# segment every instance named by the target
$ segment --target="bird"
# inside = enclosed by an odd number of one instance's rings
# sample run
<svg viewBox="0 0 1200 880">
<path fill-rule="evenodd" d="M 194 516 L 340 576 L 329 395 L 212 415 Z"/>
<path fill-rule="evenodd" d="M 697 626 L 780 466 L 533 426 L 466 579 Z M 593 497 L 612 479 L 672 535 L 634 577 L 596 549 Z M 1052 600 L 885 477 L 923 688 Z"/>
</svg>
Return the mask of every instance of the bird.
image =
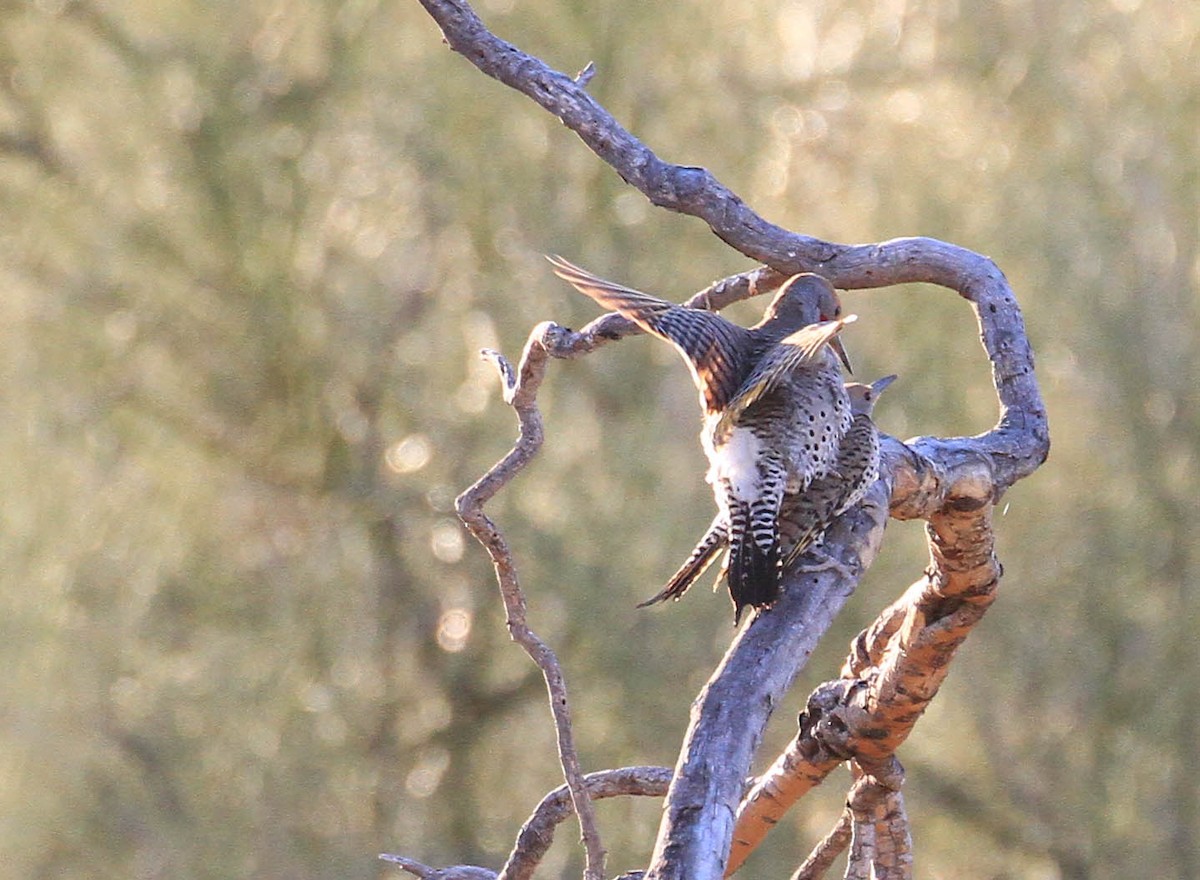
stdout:
<svg viewBox="0 0 1200 880">
<path fill-rule="evenodd" d="M 689 308 L 605 280 L 557 256 L 548 258 L 557 274 L 604 307 L 616 310 L 648 332 L 674 344 L 690 367 L 705 417 L 700 436 L 709 465 L 707 476 L 718 506 L 715 532 L 692 553 L 701 571 L 710 564 L 723 538 L 728 548 L 728 582 L 737 623 L 745 607 L 767 608 L 777 598 L 780 554 L 777 518 L 784 491 L 799 492 L 832 467 L 842 435 L 849 429 L 851 413 L 837 360 L 850 366 L 838 335 L 856 316 L 843 316 L 836 292 L 826 280 L 810 272 L 794 276 L 783 284 L 758 324 L 744 328 L 712 312 Z"/>
<path fill-rule="evenodd" d="M 783 563 L 784 568 L 788 567 L 823 534 L 833 520 L 857 504 L 879 475 L 879 436 L 872 419 L 873 407 L 879 396 L 897 377 L 891 374 L 869 384 L 849 383 L 845 385 L 852 412 L 851 426 L 840 442 L 834 468 L 811 482 L 803 492 L 785 493 L 778 518 L 782 542 L 791 545 Z M 659 593 L 638 605 L 644 607 L 671 599 L 678 600 L 714 561 L 727 542 L 727 527 L 718 514 L 687 559 Z M 727 573 L 723 570 L 717 581 Z"/>
<path fill-rule="evenodd" d="M 852 414 L 851 426 L 840 442 L 834 468 L 812 482 L 805 492 L 786 497 L 782 505 L 779 519 L 781 534 L 792 544 L 783 562 L 785 569 L 822 536 L 835 519 L 856 505 L 879 477 L 880 451 L 880 437 L 872 418 L 874 406 L 882 392 L 896 380 L 897 375 L 887 375 L 869 384 L 848 382 L 846 389 L 850 401 Z"/>
</svg>

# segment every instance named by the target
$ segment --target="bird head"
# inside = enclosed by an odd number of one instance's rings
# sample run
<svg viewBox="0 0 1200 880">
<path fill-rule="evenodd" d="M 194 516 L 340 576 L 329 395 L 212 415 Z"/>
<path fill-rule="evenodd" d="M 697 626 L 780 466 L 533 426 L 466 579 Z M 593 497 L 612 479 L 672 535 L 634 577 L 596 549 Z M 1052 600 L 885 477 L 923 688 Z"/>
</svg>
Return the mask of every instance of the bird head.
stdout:
<svg viewBox="0 0 1200 880">
<path fill-rule="evenodd" d="M 842 304 L 834 287 L 824 278 L 813 273 L 801 273 L 793 276 L 783 284 L 765 313 L 763 323 L 773 320 L 780 322 L 790 332 L 809 324 L 838 320 L 842 315 Z M 840 337 L 835 337 L 830 344 L 846 368 L 847 372 L 853 372 L 848 356 Z"/>
<path fill-rule="evenodd" d="M 895 374 L 880 378 L 871 384 L 857 383 L 847 383 L 845 387 L 848 395 L 853 413 L 870 415 L 880 394 L 898 378 Z"/>
</svg>

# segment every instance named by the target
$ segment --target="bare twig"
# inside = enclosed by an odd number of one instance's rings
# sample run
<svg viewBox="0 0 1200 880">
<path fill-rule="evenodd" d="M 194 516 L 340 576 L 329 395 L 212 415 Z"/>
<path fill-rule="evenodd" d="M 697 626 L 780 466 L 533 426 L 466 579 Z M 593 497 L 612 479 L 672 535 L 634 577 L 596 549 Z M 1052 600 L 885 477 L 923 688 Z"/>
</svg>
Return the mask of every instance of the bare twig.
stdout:
<svg viewBox="0 0 1200 880">
<path fill-rule="evenodd" d="M 498 876 L 498 880 L 528 880 L 552 843 L 556 826 L 573 813 L 573 804 L 565 785 L 546 795 L 523 825 L 509 858 Z M 630 767 L 587 774 L 584 780 L 590 797 L 600 799 L 621 795 L 662 797 L 666 792 L 671 778 L 671 769 L 663 767 Z"/>
<path fill-rule="evenodd" d="M 400 855 L 382 854 L 379 859 L 393 863 L 423 880 L 528 880 L 552 843 L 556 826 L 574 813 L 573 799 L 568 788 L 564 785 L 547 794 L 523 825 L 510 856 L 499 874 L 482 867 L 461 865 L 437 869 Z M 618 796 L 645 796 L 660 797 L 666 792 L 671 773 L 667 767 L 641 766 L 600 771 L 588 774 L 582 780 L 590 798 L 601 799 Z"/>
<path fill-rule="evenodd" d="M 902 880 L 911 876 L 904 873 L 906 864 L 911 866 L 910 847 L 905 847 L 903 842 L 908 841 L 907 824 L 899 789 L 903 779 L 903 771 L 894 757 L 877 772 L 865 773 L 856 764 L 852 765 L 855 781 L 847 798 L 847 804 L 834 827 L 817 845 L 790 880 L 815 880 L 823 875 L 848 845 L 853 845 L 845 877 L 873 877 L 877 880 Z"/>
<path fill-rule="evenodd" d="M 388 854 L 380 854 L 379 859 L 396 865 L 403 870 L 423 880 L 495 880 L 496 876 L 495 872 L 479 867 L 466 865 L 460 865 L 437 869 L 400 855 Z"/>
<path fill-rule="evenodd" d="M 483 504 L 518 474 L 537 452 L 543 441 L 542 419 L 536 404 L 536 394 L 544 376 L 548 351 L 567 331 L 549 322 L 543 322 L 532 331 L 524 349 L 519 368 L 515 375 L 510 363 L 497 352 L 485 351 L 484 355 L 495 364 L 502 378 L 505 399 L 516 411 L 519 422 L 519 435 L 516 443 L 507 455 L 456 500 L 456 511 L 471 533 L 487 550 L 493 561 L 507 617 L 506 622 L 511 636 L 529 655 L 541 670 L 545 679 L 555 723 L 560 762 L 575 811 L 579 819 L 586 855 L 585 877 L 589 880 L 603 880 L 605 854 L 596 823 L 594 810 L 586 789 L 574 741 L 566 687 L 560 664 L 552 650 L 526 623 L 526 602 L 507 543 L 499 530 L 483 511 Z"/>
<path fill-rule="evenodd" d="M 839 855 L 845 851 L 851 840 L 853 817 L 849 808 L 844 808 L 836 824 L 825 837 L 814 848 L 808 857 L 792 876 L 790 880 L 816 880 L 824 875 Z"/>
</svg>

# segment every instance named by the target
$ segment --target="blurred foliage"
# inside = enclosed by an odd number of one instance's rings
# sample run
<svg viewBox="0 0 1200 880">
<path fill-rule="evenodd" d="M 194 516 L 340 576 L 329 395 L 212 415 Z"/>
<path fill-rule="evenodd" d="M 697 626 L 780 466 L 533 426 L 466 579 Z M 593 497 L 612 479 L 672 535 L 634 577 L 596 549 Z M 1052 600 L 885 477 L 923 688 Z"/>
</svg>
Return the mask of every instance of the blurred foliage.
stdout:
<svg viewBox="0 0 1200 880">
<path fill-rule="evenodd" d="M 0 859 L 9 877 L 348 878 L 391 875 L 374 854 L 394 850 L 431 862 L 499 865 L 526 813 L 559 779 L 540 679 L 507 637 L 487 560 L 456 525 L 452 498 L 509 447 L 515 426 L 477 349 L 493 345 L 515 356 L 530 326 L 546 317 L 579 327 L 596 309 L 551 276 L 540 254 L 555 251 L 609 276 L 676 299 L 748 264 L 692 220 L 654 210 L 548 115 L 455 57 L 416 2 L 15 0 L 0 7 L 0 307 L 5 418 L 0 423 L 0 661 Z M 1200 291 L 1200 11 L 1168 0 L 959 2 L 608 3 L 484 1 L 479 10 L 500 34 L 568 72 L 596 61 L 592 93 L 666 160 L 706 165 L 772 221 L 839 242 L 928 234 L 990 254 L 1014 281 L 1036 346 L 1056 444 L 1048 466 L 1007 495 L 997 518 L 1005 591 L 904 752 L 921 877 L 1200 877 L 1198 571 L 1198 295 Z M 570 682 L 585 766 L 673 762 L 689 704 L 731 637 L 728 603 L 701 590 L 672 608 L 637 612 L 711 517 L 688 375 L 667 347 L 633 339 L 576 363 L 554 364 L 542 397 L 548 437 L 543 454 L 490 508 L 516 548 L 535 627 L 559 650 Z M 902 374 L 877 416 L 893 434 L 978 432 L 996 416 L 969 309 L 945 291 L 916 287 L 846 296 L 863 319 L 848 340 L 863 375 Z M 794 709 L 812 684 L 835 673 L 847 639 L 921 571 L 921 527 L 894 523 L 882 555 L 773 726 L 764 758 L 792 734 Z M 745 871 L 782 877 L 834 819 L 844 779 L 792 814 Z M 657 803 L 605 803 L 600 812 L 614 870 L 644 862 L 657 824 Z M 579 856 L 565 827 L 543 874 L 578 877 Z"/>
</svg>

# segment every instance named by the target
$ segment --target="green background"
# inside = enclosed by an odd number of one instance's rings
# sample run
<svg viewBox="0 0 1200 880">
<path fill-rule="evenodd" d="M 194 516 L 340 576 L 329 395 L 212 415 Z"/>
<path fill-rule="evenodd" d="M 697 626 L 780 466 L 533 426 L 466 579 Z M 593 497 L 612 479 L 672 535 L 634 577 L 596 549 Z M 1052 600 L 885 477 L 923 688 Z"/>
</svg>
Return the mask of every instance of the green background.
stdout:
<svg viewBox="0 0 1200 880">
<path fill-rule="evenodd" d="M 653 208 L 549 115 L 456 57 L 417 2 L 11 0 L 0 10 L 0 728 L 0 863 L 11 878 L 363 878 L 392 875 L 376 852 L 498 868 L 523 817 L 560 779 L 540 677 L 506 634 L 488 559 L 456 524 L 452 498 L 509 448 L 516 425 L 478 348 L 517 354 L 530 327 L 547 318 L 578 328 L 599 310 L 552 275 L 541 254 L 555 251 L 601 274 L 676 300 L 750 265 L 697 222 Z M 499 34 L 569 74 L 595 61 L 590 92 L 665 160 L 706 166 L 770 221 L 841 243 L 929 234 L 989 255 L 1009 275 L 1029 325 L 1055 440 L 1049 464 L 1008 493 L 997 512 L 998 551 L 1007 571 L 999 601 L 963 649 L 942 693 L 902 751 L 921 878 L 1200 877 L 1198 554 L 1197 296 L 1200 291 L 1200 10 L 1172 0 L 956 2 L 606 2 L 486 0 L 478 10 Z M 576 362 L 553 364 L 541 395 L 548 437 L 540 458 L 488 509 L 512 539 L 535 626 L 564 660 L 585 768 L 674 761 L 691 701 L 731 638 L 727 599 L 700 588 L 670 608 L 639 611 L 711 519 L 694 390 L 673 350 L 633 338 Z M 916 286 L 844 296 L 861 320 L 846 336 L 861 376 L 900 373 L 876 415 L 895 435 L 979 433 L 995 420 L 994 396 L 969 307 L 947 290 Z M 759 769 L 790 736 L 804 694 L 836 671 L 849 638 L 919 575 L 926 560 L 920 524 L 892 523 L 882 553 L 770 728 Z M 787 817 L 743 873 L 785 877 L 835 818 L 847 782 L 841 773 Z M 598 808 L 613 872 L 646 863 L 660 804 L 620 800 Z M 577 877 L 581 858 L 568 824 L 542 875 Z M 762 310 L 751 302 L 730 313 L 748 323 Z"/>
</svg>

